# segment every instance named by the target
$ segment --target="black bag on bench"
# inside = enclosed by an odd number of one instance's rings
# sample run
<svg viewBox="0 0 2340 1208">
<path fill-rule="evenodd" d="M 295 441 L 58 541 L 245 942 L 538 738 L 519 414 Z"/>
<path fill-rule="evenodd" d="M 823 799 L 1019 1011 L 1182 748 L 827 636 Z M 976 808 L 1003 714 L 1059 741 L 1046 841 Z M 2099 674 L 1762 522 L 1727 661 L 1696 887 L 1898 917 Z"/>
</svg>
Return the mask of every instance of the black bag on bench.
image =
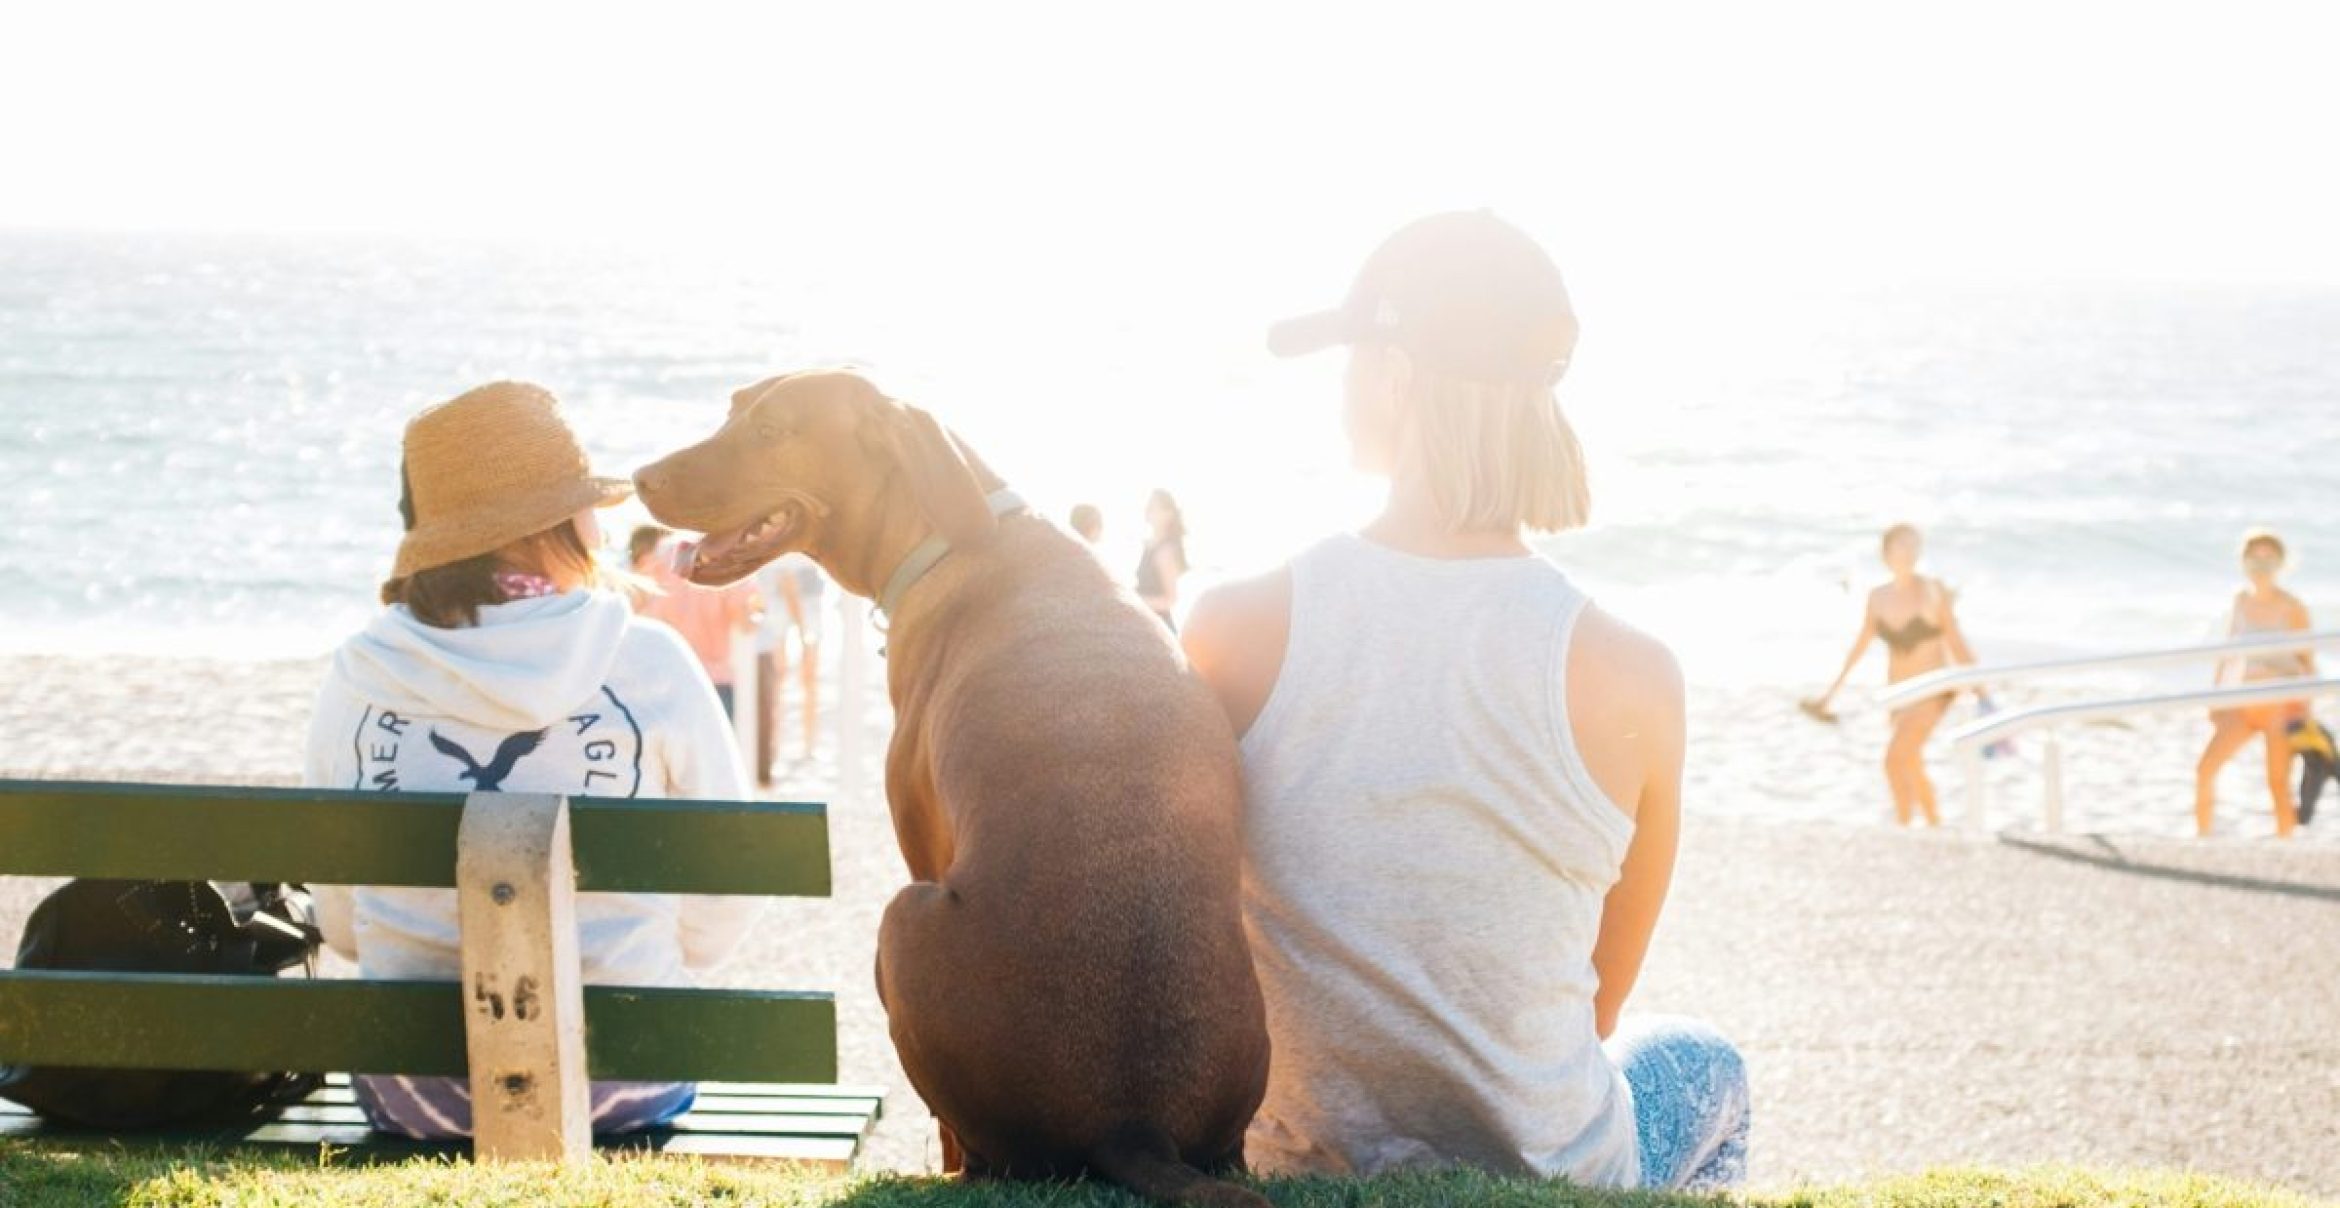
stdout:
<svg viewBox="0 0 2340 1208">
<path fill-rule="evenodd" d="M 42 900 L 27 921 L 15 962 L 19 969 L 272 976 L 296 965 L 311 967 L 319 940 L 305 889 L 271 884 L 252 884 L 249 904 L 234 906 L 219 886 L 207 881 L 135 881 L 84 879 L 71 881 Z M 0 1067 L 0 1094 L 54 1120 L 109 1130 L 258 1121 L 321 1084 L 319 1075 L 272 1072 L 161 1071 L 51 1067 Z"/>
</svg>

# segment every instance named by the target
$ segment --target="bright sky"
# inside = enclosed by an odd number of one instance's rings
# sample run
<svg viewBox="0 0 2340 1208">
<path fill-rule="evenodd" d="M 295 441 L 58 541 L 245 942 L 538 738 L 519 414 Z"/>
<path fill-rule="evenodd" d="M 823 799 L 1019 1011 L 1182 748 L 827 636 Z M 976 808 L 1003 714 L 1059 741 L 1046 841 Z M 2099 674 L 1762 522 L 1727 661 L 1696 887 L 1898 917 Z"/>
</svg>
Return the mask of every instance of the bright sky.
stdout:
<svg viewBox="0 0 2340 1208">
<path fill-rule="evenodd" d="M 1408 15 L 1365 15 L 1357 5 L 658 5 L 589 14 L 583 6 L 465 3 L 26 5 L 10 15 L 0 52 L 0 226 L 590 233 L 625 238 L 771 239 L 810 246 L 875 270 L 942 259 L 982 274 L 1039 271 L 1103 280 L 1158 266 L 1274 263 L 1295 281 L 1339 281 L 1379 233 L 1431 207 L 1488 203 L 1544 234 L 1573 274 L 1815 279 L 1880 274 L 2340 281 L 2340 169 L 2331 122 L 2340 111 L 2340 8 L 2327 3 L 1596 4 L 1414 5 Z"/>
</svg>

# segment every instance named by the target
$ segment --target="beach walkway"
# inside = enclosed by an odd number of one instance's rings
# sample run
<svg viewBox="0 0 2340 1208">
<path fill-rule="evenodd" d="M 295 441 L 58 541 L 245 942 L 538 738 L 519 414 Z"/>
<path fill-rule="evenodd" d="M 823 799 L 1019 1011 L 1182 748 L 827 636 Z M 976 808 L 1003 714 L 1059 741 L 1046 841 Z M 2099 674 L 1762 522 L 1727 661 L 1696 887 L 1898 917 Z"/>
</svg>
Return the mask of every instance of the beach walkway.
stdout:
<svg viewBox="0 0 2340 1208">
<path fill-rule="evenodd" d="M 1719 820 L 1692 815 L 1674 892 L 1634 1009 L 1701 1014 L 1744 1046 L 1757 1090 L 1753 1179 L 1767 1187 L 1953 1164 L 2065 1160 L 2105 1166 L 2191 1167 L 2340 1196 L 2340 845 L 2310 844 L 1891 833 L 1882 827 Z M 0 657 L 0 776 L 293 783 L 320 663 Z M 893 1087 L 868 1157 L 878 1166 L 926 1169 L 939 1153 L 931 1125 L 894 1063 L 870 977 L 878 913 L 904 877 L 881 802 L 834 808 L 835 900 L 783 903 L 720 980 L 728 984 L 834 987 L 840 1002 L 843 1079 Z M 46 882 L 0 878 L 0 958 Z M 836 780 L 830 763 L 796 767 L 793 795 L 825 799 Z"/>
</svg>

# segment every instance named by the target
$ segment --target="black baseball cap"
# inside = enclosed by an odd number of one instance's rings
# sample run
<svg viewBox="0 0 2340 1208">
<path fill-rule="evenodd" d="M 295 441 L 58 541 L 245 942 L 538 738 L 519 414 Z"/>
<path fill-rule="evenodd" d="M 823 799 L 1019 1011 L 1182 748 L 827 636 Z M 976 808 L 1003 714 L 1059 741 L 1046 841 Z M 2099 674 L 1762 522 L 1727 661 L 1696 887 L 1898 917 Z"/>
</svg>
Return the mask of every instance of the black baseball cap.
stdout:
<svg viewBox="0 0 2340 1208">
<path fill-rule="evenodd" d="M 1269 333 L 1269 350 L 1281 357 L 1299 356 L 1342 344 L 1390 343 L 1431 372 L 1478 380 L 1556 382 L 1568 365 L 1579 327 L 1560 274 L 1549 255 L 1525 232 L 1483 210 L 1435 214 L 1402 227 L 1370 255 L 1340 307 L 1275 323 Z"/>
</svg>

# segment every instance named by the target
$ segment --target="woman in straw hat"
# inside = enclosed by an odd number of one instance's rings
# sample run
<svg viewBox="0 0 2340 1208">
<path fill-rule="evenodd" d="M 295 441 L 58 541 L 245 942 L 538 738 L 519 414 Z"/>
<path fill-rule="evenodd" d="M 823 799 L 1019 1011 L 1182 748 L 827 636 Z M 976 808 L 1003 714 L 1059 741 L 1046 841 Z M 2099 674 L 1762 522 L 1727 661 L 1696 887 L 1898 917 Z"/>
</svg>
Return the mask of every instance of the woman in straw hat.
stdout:
<svg viewBox="0 0 2340 1208">
<path fill-rule="evenodd" d="M 1742 1178 L 1748 1125 L 1748 1084 L 1736 1049 L 1693 1020 L 1622 1016 L 1668 887 L 1676 843 L 1684 736 L 1683 682 L 1668 650 L 1605 612 L 1524 537 L 1581 525 L 1589 504 L 1580 450 L 1554 395 L 1577 330 L 1557 268 L 1529 236 L 1483 212 L 1426 218 L 1396 233 L 1371 257 L 1340 308 L 1279 326 L 1270 343 L 1282 354 L 1348 344 L 1345 421 L 1355 464 L 1390 481 L 1386 507 L 1369 525 L 1306 549 L 1281 570 L 1206 593 L 1190 612 L 1184 645 L 1240 734 L 1246 784 L 1244 903 L 1275 1053 L 1266 1097 L 1248 1137 L 1247 1157 L 1259 1170 L 1342 1173 L 1457 1164 L 1603 1186 L 1720 1187 Z"/>
<path fill-rule="evenodd" d="M 387 609 L 337 651 L 317 704 L 304 777 L 311 786 L 372 791 L 509 791 L 645 798 L 736 798 L 745 794 L 743 771 L 711 685 L 687 646 L 667 627 L 637 620 L 624 597 L 607 587 L 591 553 L 600 540 L 595 512 L 627 498 L 624 481 L 596 477 L 552 395 L 532 385 L 496 382 L 419 413 L 405 429 L 401 512 L 407 527 L 382 594 Z M 576 898 L 580 948 L 587 983 L 676 986 L 723 960 L 751 922 L 754 899 L 591 893 Z M 315 895 L 326 940 L 370 977 L 446 981 L 459 975 L 457 904 L 452 890 L 321 886 Z M 377 1129 L 428 1139 L 468 1135 L 471 1119 L 467 1083 L 459 1078 L 358 1076 L 356 1097 Z M 596 1131 L 616 1132 L 656 1125 L 686 1110 L 695 1095 L 692 1084 L 596 1082 L 591 1091 Z"/>
</svg>

